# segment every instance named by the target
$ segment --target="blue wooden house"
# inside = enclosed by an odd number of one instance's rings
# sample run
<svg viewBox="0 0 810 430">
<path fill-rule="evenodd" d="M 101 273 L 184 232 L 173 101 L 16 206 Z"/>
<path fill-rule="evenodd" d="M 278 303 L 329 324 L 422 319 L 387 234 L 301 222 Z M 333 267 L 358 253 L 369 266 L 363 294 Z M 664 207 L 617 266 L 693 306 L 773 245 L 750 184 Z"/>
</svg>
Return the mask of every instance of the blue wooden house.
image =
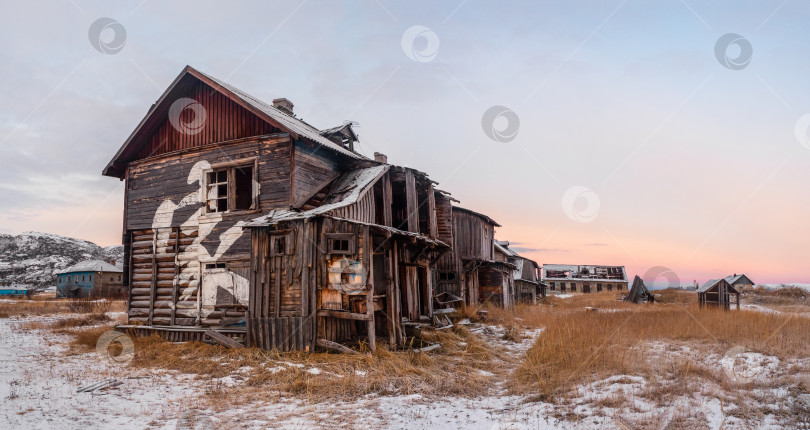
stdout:
<svg viewBox="0 0 810 430">
<path fill-rule="evenodd" d="M 88 260 L 70 267 L 57 274 L 57 284 L 56 293 L 57 297 L 99 297 L 124 296 L 126 291 L 122 285 L 122 269 L 104 261 L 96 260 Z"/>
</svg>

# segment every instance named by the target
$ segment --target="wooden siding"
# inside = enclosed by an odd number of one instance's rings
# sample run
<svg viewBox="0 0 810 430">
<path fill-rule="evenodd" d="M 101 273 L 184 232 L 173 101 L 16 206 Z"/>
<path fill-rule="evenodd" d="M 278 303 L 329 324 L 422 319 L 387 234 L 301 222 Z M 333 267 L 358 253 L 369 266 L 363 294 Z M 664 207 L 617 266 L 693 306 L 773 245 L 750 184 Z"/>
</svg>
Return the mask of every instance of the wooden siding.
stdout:
<svg viewBox="0 0 810 430">
<path fill-rule="evenodd" d="M 127 179 L 127 189 L 128 199 L 126 207 L 127 230 L 152 228 L 156 221 L 164 227 L 178 227 L 201 209 L 202 178 L 199 172 L 201 168 L 207 168 L 218 163 L 255 158 L 258 165 L 259 198 L 258 202 L 260 211 L 290 206 L 290 151 L 288 135 L 284 134 L 271 137 L 259 138 L 164 156 L 156 159 L 147 160 L 131 165 Z"/>
<path fill-rule="evenodd" d="M 169 99 L 174 101 L 186 98 L 196 101 L 195 106 L 202 106 L 205 113 L 205 119 L 198 131 L 182 133 L 170 122 L 169 112 L 162 112 L 158 115 L 159 121 L 149 125 L 149 129 L 142 132 L 145 136 L 140 136 L 141 146 L 135 160 L 151 157 L 181 150 L 205 146 L 209 144 L 274 133 L 279 131 L 260 118 L 201 81 L 194 79 L 193 82 L 184 83 Z M 193 109 L 185 108 L 178 119 L 183 123 L 196 125 Z"/>
<path fill-rule="evenodd" d="M 453 223 L 454 227 L 453 231 L 454 241 L 454 252 L 460 259 L 477 259 L 490 261 L 494 259 L 494 226 L 483 219 L 467 212 L 454 210 L 452 214 Z"/>
</svg>

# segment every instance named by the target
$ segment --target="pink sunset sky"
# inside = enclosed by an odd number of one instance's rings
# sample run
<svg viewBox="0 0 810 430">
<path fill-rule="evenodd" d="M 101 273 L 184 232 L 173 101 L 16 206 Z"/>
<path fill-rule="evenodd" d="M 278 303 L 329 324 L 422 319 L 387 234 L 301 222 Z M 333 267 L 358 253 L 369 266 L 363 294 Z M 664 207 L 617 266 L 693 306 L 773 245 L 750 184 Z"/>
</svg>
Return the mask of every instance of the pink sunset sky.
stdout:
<svg viewBox="0 0 810 430">
<path fill-rule="evenodd" d="M 660 265 L 672 269 L 684 285 L 742 272 L 758 283 L 809 282 L 810 149 L 804 115 L 810 112 L 810 47 L 809 6 L 800 2 L 720 2 L 688 8 L 676 0 L 655 5 L 617 1 L 561 2 L 366 2 L 298 1 L 262 2 L 238 8 L 215 2 L 146 2 L 141 5 L 83 1 L 54 4 L 48 14 L 12 3 L 0 19 L 2 97 L 0 105 L 0 234 L 40 231 L 90 240 L 102 245 L 120 244 L 124 184 L 100 173 L 149 108 L 187 63 L 266 101 L 282 96 L 294 101 L 296 114 L 320 128 L 357 120 L 362 154 L 385 153 L 391 162 L 426 172 L 466 208 L 485 213 L 502 225 L 495 236 L 540 263 L 625 265 L 630 277 Z M 100 53 L 88 39 L 88 28 L 100 17 L 112 17 L 126 29 L 126 45 L 115 54 Z M 753 50 L 750 61 L 735 69 L 716 54 L 717 41 L 726 33 L 740 34 Z M 483 116 L 492 106 L 504 106 L 520 118 L 515 137 L 505 142 L 490 138 L 485 130 L 506 130 L 516 125 L 503 116 L 488 124 Z M 405 36 L 417 24 L 430 31 L 410 41 Z M 736 44 L 725 52 L 731 60 L 747 53 Z"/>
</svg>

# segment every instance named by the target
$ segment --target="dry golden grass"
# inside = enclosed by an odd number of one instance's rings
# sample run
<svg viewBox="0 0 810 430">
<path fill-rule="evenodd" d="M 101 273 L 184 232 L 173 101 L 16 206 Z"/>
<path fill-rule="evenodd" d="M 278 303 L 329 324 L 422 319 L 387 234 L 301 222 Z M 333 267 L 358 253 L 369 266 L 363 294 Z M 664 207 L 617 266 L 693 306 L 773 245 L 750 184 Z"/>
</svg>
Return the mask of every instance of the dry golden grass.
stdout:
<svg viewBox="0 0 810 430">
<path fill-rule="evenodd" d="M 525 361 L 516 371 L 509 386 L 516 393 L 533 394 L 543 399 L 552 399 L 587 381 L 614 375 L 657 371 L 647 364 L 634 347 L 650 341 L 685 342 L 707 348 L 721 354 L 735 345 L 742 345 L 752 350 L 784 358 L 797 358 L 810 354 L 810 319 L 749 311 L 735 311 L 725 312 L 714 309 L 701 309 L 694 305 L 675 305 L 664 303 L 637 305 L 606 301 L 601 305 L 591 297 L 573 297 L 551 307 L 518 307 L 513 314 L 524 325 L 544 328 L 533 347 L 528 351 Z M 677 304 L 687 297 L 678 293 L 663 295 Z M 689 369 L 680 369 L 677 373 L 686 375 L 704 371 L 700 366 Z M 719 382 L 721 378 L 716 374 L 706 373 L 695 376 Z M 585 311 L 581 304 L 598 307 L 599 311 L 591 312 Z M 510 318 L 509 313 L 490 312 L 503 320 Z"/>
<path fill-rule="evenodd" d="M 126 301 L 102 301 L 83 299 L 74 300 L 66 299 L 52 299 L 48 300 L 34 299 L 32 300 L 23 299 L 13 302 L 6 302 L 0 303 L 0 318 L 55 315 L 70 313 L 87 313 L 91 314 L 105 312 L 122 312 L 126 311 Z"/>
<path fill-rule="evenodd" d="M 441 342 L 443 347 L 434 354 L 415 352 L 393 352 L 379 347 L 374 354 L 282 353 L 254 349 L 233 350 L 197 342 L 177 344 L 166 343 L 158 336 L 135 339 L 135 357 L 132 363 L 134 367 L 167 369 L 196 374 L 206 378 L 221 378 L 227 376 L 242 375 L 243 383 L 237 386 L 219 389 L 214 387 L 208 395 L 212 407 L 263 400 L 283 394 L 319 401 L 351 400 L 369 394 L 405 394 L 473 396 L 485 393 L 493 384 L 494 375 L 503 367 L 502 357 L 477 336 L 463 328 L 458 328 L 454 331 L 428 332 L 423 334 L 423 339 L 429 342 Z M 250 369 L 240 374 L 240 368 Z"/>
</svg>

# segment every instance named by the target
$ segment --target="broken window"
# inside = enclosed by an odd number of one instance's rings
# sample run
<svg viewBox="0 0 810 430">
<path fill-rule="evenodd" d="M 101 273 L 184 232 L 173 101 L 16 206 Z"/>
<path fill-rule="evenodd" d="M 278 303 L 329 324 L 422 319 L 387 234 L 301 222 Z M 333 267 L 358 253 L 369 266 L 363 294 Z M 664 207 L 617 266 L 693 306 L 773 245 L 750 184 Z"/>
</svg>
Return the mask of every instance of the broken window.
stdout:
<svg viewBox="0 0 810 430">
<path fill-rule="evenodd" d="M 249 210 L 254 208 L 254 169 L 253 164 L 221 168 L 207 172 L 206 179 L 206 211 L 210 213 L 243 210 Z"/>
</svg>

